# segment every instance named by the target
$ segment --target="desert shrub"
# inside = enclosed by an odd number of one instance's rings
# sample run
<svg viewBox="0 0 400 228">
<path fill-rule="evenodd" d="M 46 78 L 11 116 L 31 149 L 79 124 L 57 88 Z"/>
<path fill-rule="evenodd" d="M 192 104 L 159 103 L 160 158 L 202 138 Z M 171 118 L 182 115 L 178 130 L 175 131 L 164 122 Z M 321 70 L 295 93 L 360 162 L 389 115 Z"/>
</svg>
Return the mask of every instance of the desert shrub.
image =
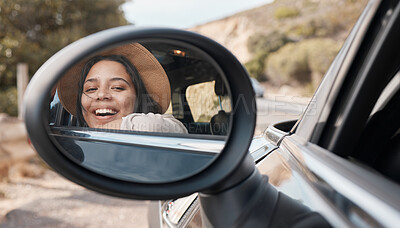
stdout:
<svg viewBox="0 0 400 228">
<path fill-rule="evenodd" d="M 308 60 L 310 68 L 314 73 L 324 74 L 327 70 L 331 64 L 333 60 L 337 54 L 342 44 L 330 39 L 315 39 L 308 42 L 304 42 L 307 48 L 308 52 Z"/>
<path fill-rule="evenodd" d="M 319 39 L 312 39 L 306 40 L 296 43 L 287 44 L 278 51 L 269 55 L 266 64 L 266 73 L 269 79 L 277 84 L 294 84 L 299 83 L 305 85 L 311 83 L 311 85 L 315 87 L 319 82 L 324 74 L 327 70 L 337 53 L 341 45 L 331 39 Z"/>
<path fill-rule="evenodd" d="M 318 18 L 318 20 L 314 19 L 308 20 L 300 24 L 295 25 L 288 30 L 288 34 L 289 34 L 297 39 L 302 39 L 314 37 L 326 37 L 334 34 L 342 30 L 342 25 L 334 21 L 329 15 L 325 15 L 324 17 Z"/>
<path fill-rule="evenodd" d="M 251 35 L 247 41 L 247 47 L 249 51 L 249 52 L 253 53 L 266 52 L 270 53 L 276 51 L 287 43 L 292 41 L 284 34 L 277 31 L 273 31 L 267 35 L 261 34 L 256 34 L 252 36 Z"/>
<path fill-rule="evenodd" d="M 250 75 L 255 78 L 259 81 L 265 81 L 265 61 L 269 54 L 276 51 L 287 43 L 292 41 L 284 34 L 274 31 L 267 35 L 259 34 L 254 35 L 248 38 L 247 45 L 248 49 L 251 53 L 255 53 L 250 61 L 245 64 L 245 66 Z"/>
<path fill-rule="evenodd" d="M 324 75 L 330 66 L 337 54 L 340 49 L 342 42 L 336 42 L 330 39 L 317 39 L 314 43 L 310 43 L 308 49 L 309 50 L 308 59 L 309 65 L 312 72 L 312 84 L 315 90 L 317 86 L 318 86 Z"/>
<path fill-rule="evenodd" d="M 327 28 L 322 26 L 320 22 L 316 22 L 315 20 L 311 20 L 301 24 L 296 25 L 290 29 L 289 29 L 288 33 L 298 39 L 302 39 L 314 37 L 327 35 Z"/>
<path fill-rule="evenodd" d="M 304 38 L 306 38 L 314 36 L 316 33 L 317 29 L 313 24 L 309 23 L 305 24 L 302 24 L 298 25 L 291 29 L 290 28 L 290 33 L 297 37 Z"/>
<path fill-rule="evenodd" d="M 264 72 L 265 70 L 265 60 L 267 57 L 269 53 L 269 52 L 264 51 L 260 51 L 248 62 L 245 65 L 246 68 L 251 77 L 253 77 L 257 79 L 259 81 L 265 81 L 266 79 Z"/>
<path fill-rule="evenodd" d="M 304 46 L 299 43 L 290 43 L 281 48 L 280 50 L 270 55 L 267 60 L 266 67 L 268 78 L 273 82 L 277 84 L 289 84 L 294 81 L 305 83 L 310 81 L 310 73 L 311 71 L 308 64 L 307 51 Z"/>
<path fill-rule="evenodd" d="M 285 7 L 281 6 L 283 7 L 279 7 L 275 10 L 274 15 L 275 19 L 280 19 L 289 18 L 298 17 L 296 16 L 300 15 L 300 11 L 298 9 L 290 7 Z"/>
<path fill-rule="evenodd" d="M 17 88 L 15 87 L 9 87 L 11 88 L 3 89 L 0 92 L 0 113 L 6 113 L 11 116 L 17 116 L 18 114 L 18 101 Z"/>
</svg>

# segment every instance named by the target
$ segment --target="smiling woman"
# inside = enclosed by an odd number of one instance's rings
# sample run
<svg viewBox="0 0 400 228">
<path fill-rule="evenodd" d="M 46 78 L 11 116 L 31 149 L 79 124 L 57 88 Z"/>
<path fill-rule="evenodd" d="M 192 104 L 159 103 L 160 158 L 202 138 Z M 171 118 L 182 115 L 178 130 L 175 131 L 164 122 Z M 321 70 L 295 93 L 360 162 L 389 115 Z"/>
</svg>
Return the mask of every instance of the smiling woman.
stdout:
<svg viewBox="0 0 400 228">
<path fill-rule="evenodd" d="M 107 51 L 75 66 L 65 75 L 58 85 L 58 89 L 61 102 L 67 111 L 77 117 L 79 126 L 97 128 L 160 132 L 179 133 L 187 133 L 186 129 L 182 123 L 177 120 L 171 115 L 163 114 L 168 108 L 170 101 L 170 84 L 166 74 L 162 67 L 150 52 L 138 43 L 132 43 Z"/>
<path fill-rule="evenodd" d="M 81 78 L 78 96 L 78 105 L 77 109 L 79 121 L 86 124 L 90 127 L 101 128 L 112 128 L 120 125 L 122 118 L 134 112 L 134 108 L 136 96 L 136 90 L 130 77 L 123 65 L 116 61 L 118 58 L 104 57 L 98 57 L 89 61 L 86 65 L 84 69 L 88 69 L 87 65 L 92 66 L 87 74 L 83 73 L 82 76 L 86 75 L 86 79 Z M 83 81 L 83 86 L 81 85 Z"/>
</svg>

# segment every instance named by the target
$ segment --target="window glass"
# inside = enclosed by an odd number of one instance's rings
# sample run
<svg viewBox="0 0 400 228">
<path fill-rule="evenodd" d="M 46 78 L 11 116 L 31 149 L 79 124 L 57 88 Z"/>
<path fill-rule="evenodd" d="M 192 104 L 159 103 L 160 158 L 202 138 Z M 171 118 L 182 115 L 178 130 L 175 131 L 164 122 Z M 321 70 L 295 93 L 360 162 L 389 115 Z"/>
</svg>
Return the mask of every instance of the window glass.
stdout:
<svg viewBox="0 0 400 228">
<path fill-rule="evenodd" d="M 188 87 L 186 91 L 186 95 L 189 107 L 190 107 L 193 118 L 195 122 L 209 122 L 213 116 L 217 114 L 220 110 L 224 110 L 226 112 L 231 112 L 231 105 L 230 100 L 228 96 L 217 96 L 214 91 L 215 81 L 210 82 L 206 82 L 193 85 Z"/>
<path fill-rule="evenodd" d="M 353 157 L 364 164 L 373 168 L 388 178 L 400 183 L 398 156 L 400 147 L 400 75 L 399 71 L 386 86 L 382 92 L 371 113 L 368 121 L 365 126 L 358 144 L 357 149 L 354 153 Z"/>
</svg>

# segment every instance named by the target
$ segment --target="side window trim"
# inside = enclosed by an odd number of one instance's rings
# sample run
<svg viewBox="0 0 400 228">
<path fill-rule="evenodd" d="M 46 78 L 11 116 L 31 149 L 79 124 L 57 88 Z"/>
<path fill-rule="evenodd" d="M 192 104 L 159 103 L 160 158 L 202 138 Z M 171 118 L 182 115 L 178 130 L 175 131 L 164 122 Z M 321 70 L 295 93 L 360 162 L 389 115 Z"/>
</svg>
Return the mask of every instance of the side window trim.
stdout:
<svg viewBox="0 0 400 228">
<path fill-rule="evenodd" d="M 352 63 L 370 24 L 381 2 L 380 0 L 375 1 L 370 1 L 365 8 L 365 9 L 356 23 L 334 61 L 329 69 L 306 110 L 296 126 L 296 134 L 300 135 L 304 138 L 314 143 L 318 141 L 324 125 L 332 109 L 333 103 L 336 98 L 343 83 L 346 74 L 350 67 L 351 63 Z M 333 88 L 329 88 L 332 84 Z"/>
<path fill-rule="evenodd" d="M 385 88 L 378 99 L 370 115 L 371 116 L 378 111 L 382 109 L 400 88 L 400 70 L 392 79 Z"/>
</svg>

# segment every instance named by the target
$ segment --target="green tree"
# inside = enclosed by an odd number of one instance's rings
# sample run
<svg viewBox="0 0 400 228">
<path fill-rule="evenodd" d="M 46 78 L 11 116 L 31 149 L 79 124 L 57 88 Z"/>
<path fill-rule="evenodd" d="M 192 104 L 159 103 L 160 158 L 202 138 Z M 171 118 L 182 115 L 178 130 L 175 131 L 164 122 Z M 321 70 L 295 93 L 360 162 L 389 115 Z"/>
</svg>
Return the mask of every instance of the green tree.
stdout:
<svg viewBox="0 0 400 228">
<path fill-rule="evenodd" d="M 12 116 L 17 116 L 18 114 L 17 99 L 18 101 L 17 94 L 17 88 L 15 87 L 11 87 L 7 89 L 0 91 L 0 106 L 2 109 L 0 112 L 4 112 Z"/>
<path fill-rule="evenodd" d="M 26 62 L 29 66 L 29 74 L 31 77 L 41 65 L 53 54 L 68 44 L 78 39 L 101 30 L 122 25 L 128 24 L 121 9 L 121 5 L 127 0 L 58 0 L 0 0 L 0 90 L 1 94 L 10 94 L 5 92 L 16 85 L 16 65 L 20 62 Z M 6 112 L 9 108 L 0 106 L 0 112 Z"/>
</svg>

